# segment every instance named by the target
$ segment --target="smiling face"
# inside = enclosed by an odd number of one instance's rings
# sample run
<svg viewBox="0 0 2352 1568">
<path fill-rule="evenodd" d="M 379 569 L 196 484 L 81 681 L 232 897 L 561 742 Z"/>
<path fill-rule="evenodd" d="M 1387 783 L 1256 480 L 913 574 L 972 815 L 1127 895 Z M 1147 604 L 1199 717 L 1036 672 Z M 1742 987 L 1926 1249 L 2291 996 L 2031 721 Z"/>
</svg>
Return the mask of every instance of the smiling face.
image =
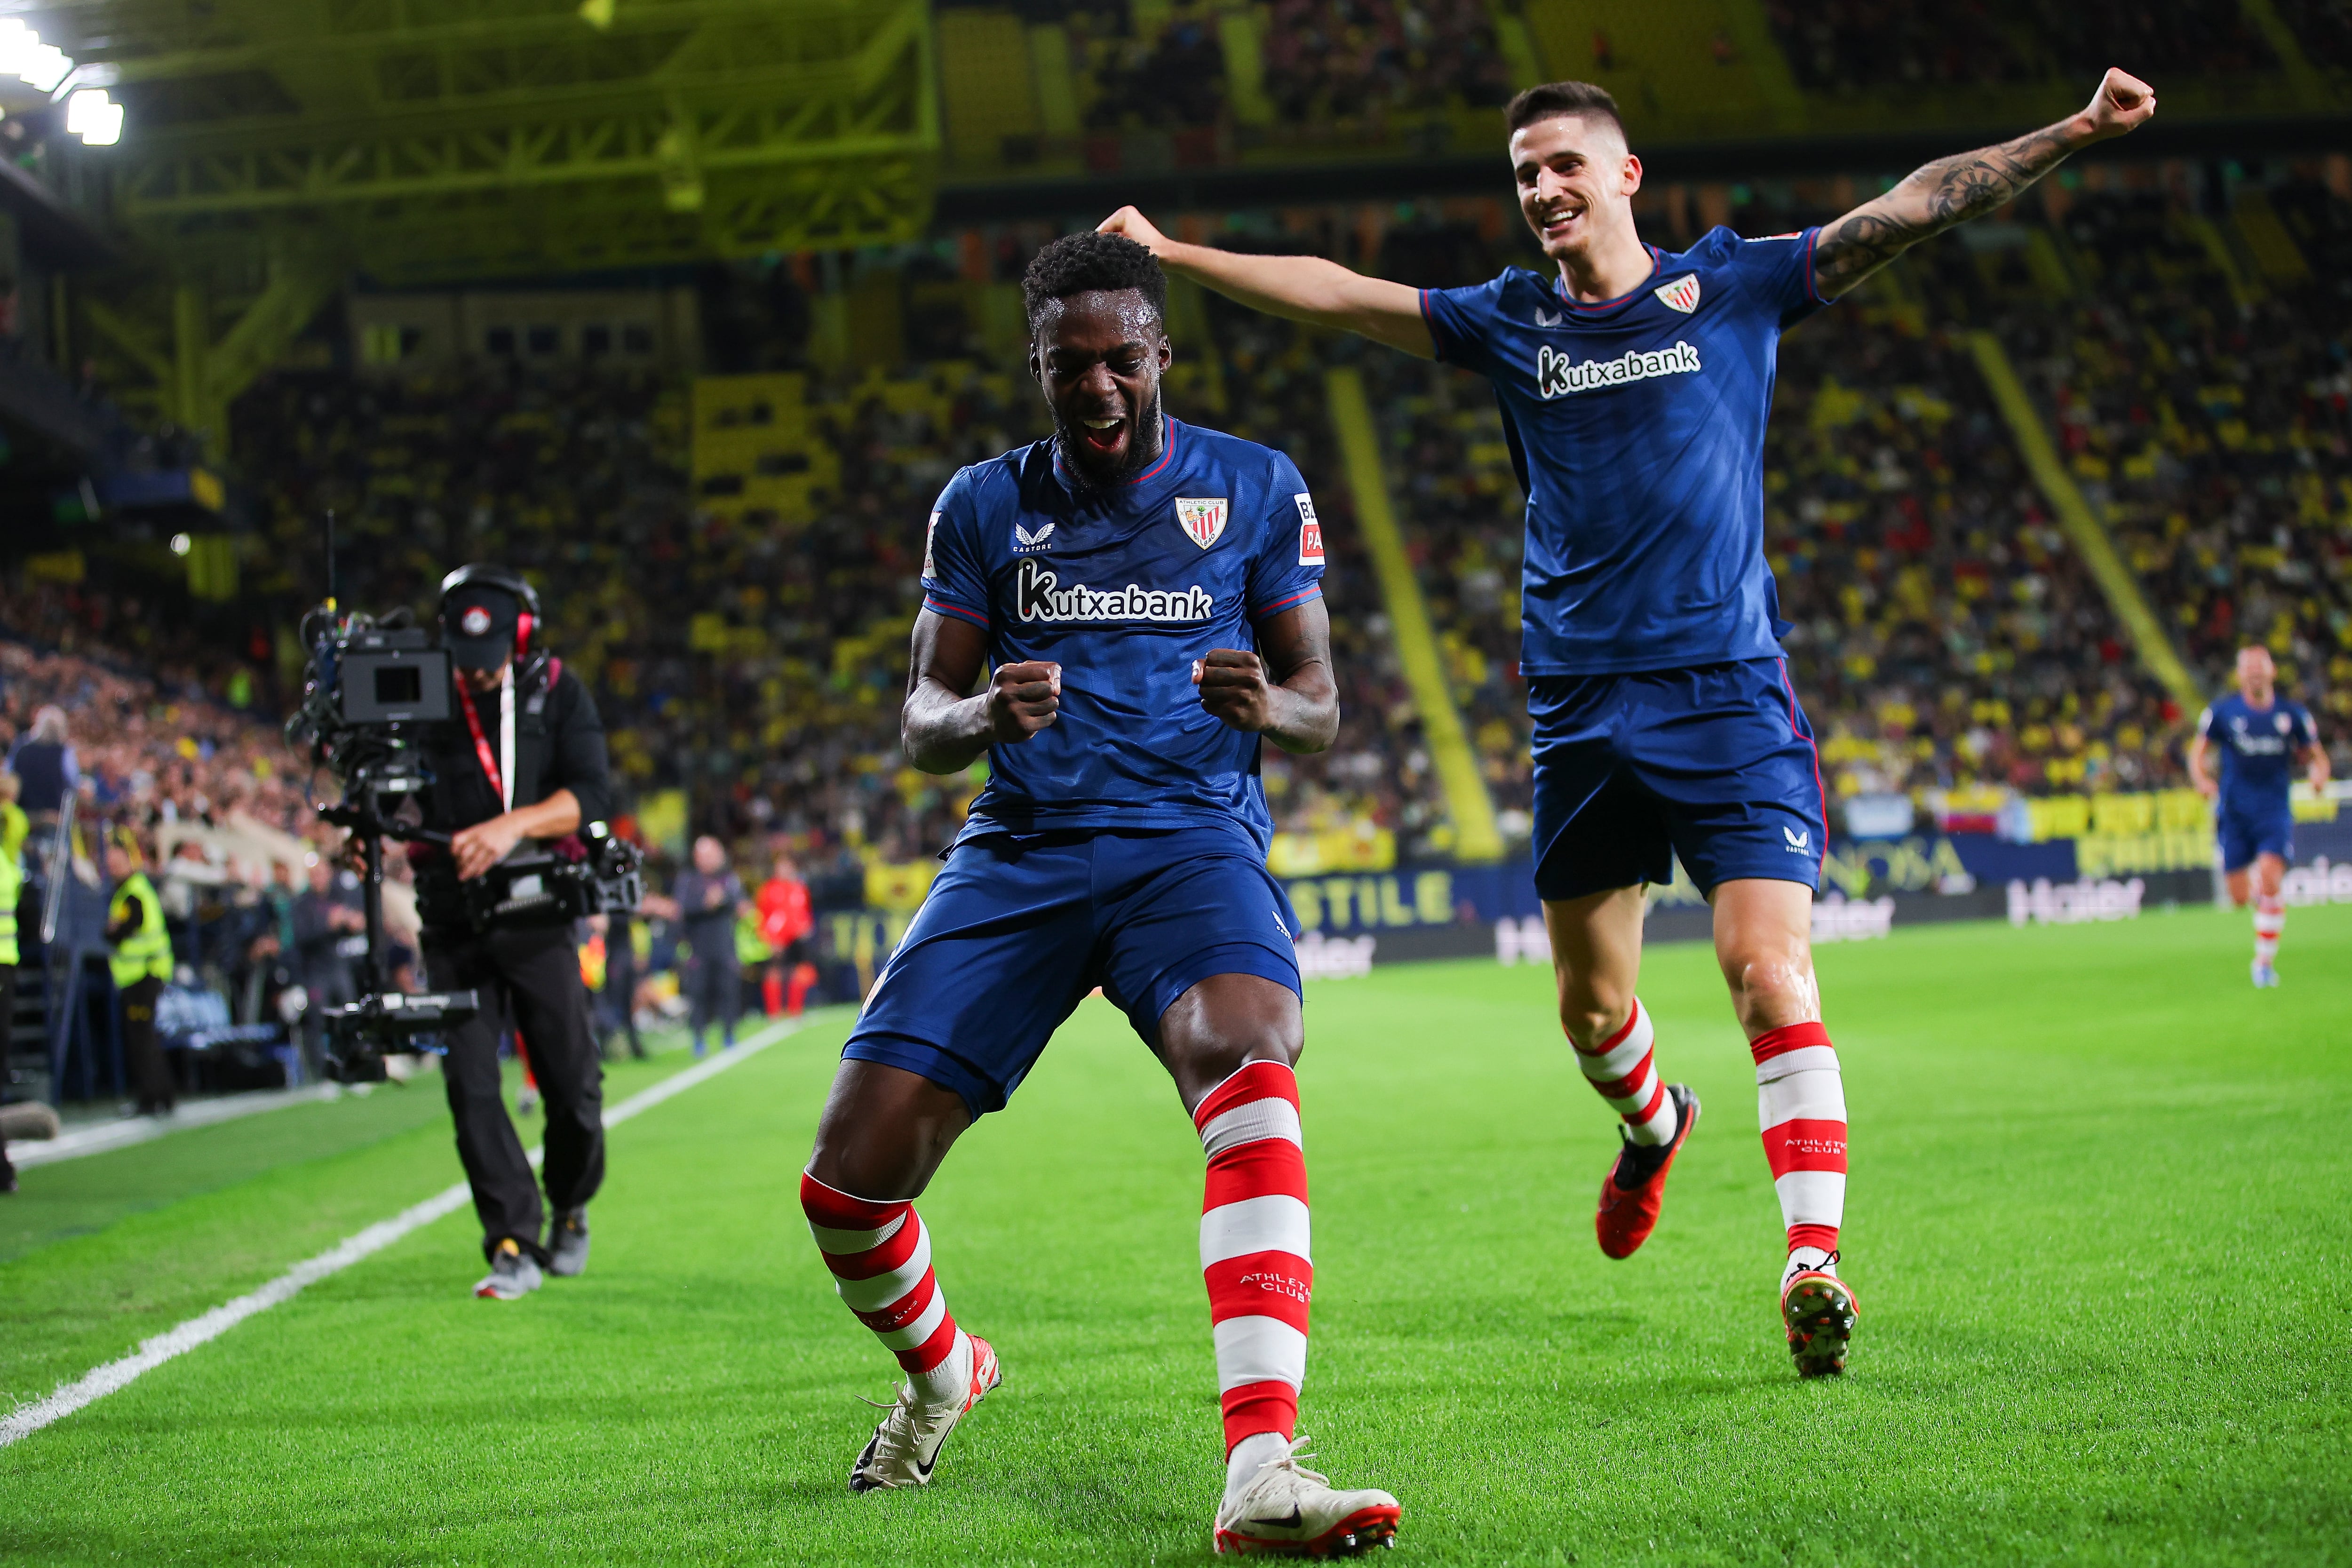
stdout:
<svg viewBox="0 0 2352 1568">
<path fill-rule="evenodd" d="M 1633 233 L 1632 197 L 1642 183 L 1642 163 L 1629 151 L 1615 122 L 1601 115 L 1556 115 L 1524 125 L 1511 134 L 1509 151 L 1521 209 L 1546 256 L 1556 262 L 1598 255 L 1614 239 Z"/>
<path fill-rule="evenodd" d="M 1160 381 L 1172 355 L 1158 314 L 1139 289 L 1087 291 L 1047 302 L 1034 327 L 1030 365 L 1053 414 L 1064 457 L 1089 484 L 1103 488 L 1130 477 L 1157 458 L 1161 446 Z"/>
</svg>

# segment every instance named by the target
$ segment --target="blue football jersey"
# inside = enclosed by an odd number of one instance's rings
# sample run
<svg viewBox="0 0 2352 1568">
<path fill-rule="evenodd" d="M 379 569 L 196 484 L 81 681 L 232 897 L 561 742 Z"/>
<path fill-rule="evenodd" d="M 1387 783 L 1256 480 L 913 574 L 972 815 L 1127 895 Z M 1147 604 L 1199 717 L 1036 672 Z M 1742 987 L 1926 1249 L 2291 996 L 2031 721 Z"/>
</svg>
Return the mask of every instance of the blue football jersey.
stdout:
<svg viewBox="0 0 2352 1568">
<path fill-rule="evenodd" d="M 1763 451 L 1780 332 L 1825 303 L 1813 287 L 1814 231 L 1750 241 L 1717 227 L 1682 255 L 1652 250 L 1654 270 L 1636 289 L 1614 300 L 1585 305 L 1564 297 L 1554 280 L 1517 268 L 1480 287 L 1422 291 L 1421 303 L 1440 358 L 1491 379 L 1528 501 L 1523 577 L 1523 672 L 1530 676 L 1577 676 L 1670 668 L 1780 655 L 1777 591 L 1763 550 Z"/>
<path fill-rule="evenodd" d="M 2221 806 L 2238 815 L 2255 816 L 2286 809 L 2298 752 L 2319 743 L 2315 723 L 2306 707 L 2275 696 L 2269 709 L 2254 709 L 2241 693 L 2231 692 L 2207 707 L 2199 719 L 2199 734 L 2220 751 Z"/>
<path fill-rule="evenodd" d="M 930 518 L 922 574 L 926 608 L 987 628 L 991 665 L 1045 659 L 1063 666 L 1058 721 L 1021 743 L 991 747 L 991 777 L 959 838 L 989 832 L 1216 826 L 1240 830 L 1264 852 L 1273 833 L 1259 776 L 1260 736 L 1234 730 L 1202 707 L 1192 663 L 1214 648 L 1256 651 L 1255 623 L 1319 596 L 1325 549 L 1313 502 L 1295 464 L 1274 449 L 1168 419 L 1162 457 L 1144 473 L 1105 494 L 1074 479 L 1049 439 L 961 470 L 944 489 Z"/>
</svg>

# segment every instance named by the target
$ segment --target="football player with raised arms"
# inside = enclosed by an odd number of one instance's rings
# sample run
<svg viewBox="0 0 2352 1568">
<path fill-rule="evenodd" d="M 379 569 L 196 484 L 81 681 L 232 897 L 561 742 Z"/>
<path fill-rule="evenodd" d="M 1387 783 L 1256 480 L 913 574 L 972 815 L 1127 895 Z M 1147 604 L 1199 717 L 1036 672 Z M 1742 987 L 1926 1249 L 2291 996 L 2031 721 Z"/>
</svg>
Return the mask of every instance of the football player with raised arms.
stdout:
<svg viewBox="0 0 2352 1568">
<path fill-rule="evenodd" d="M 1320 258 L 1247 256 L 1171 240 L 1130 206 L 1101 226 L 1145 242 L 1169 268 L 1263 310 L 1359 334 L 1486 375 L 1494 384 L 1528 501 L 1522 606 L 1535 770 L 1535 876 L 1553 947 L 1560 1019 L 1585 1076 L 1622 1121 L 1622 1146 L 1602 1183 L 1595 1226 L 1607 1257 L 1628 1258 L 1655 1226 L 1667 1171 L 1700 1112 L 1697 1098 L 1657 1071 L 1652 1022 L 1636 995 L 1646 883 L 1667 882 L 1677 857 L 1712 904 L 1716 951 L 1756 1063 L 1764 1143 L 1780 1201 L 1788 1249 L 1779 1289 L 1787 1342 L 1801 1374 L 1841 1372 L 1856 1312 L 1837 1257 L 1846 1171 L 1846 1118 L 1838 1058 L 1824 1026 L 1810 952 L 1810 918 L 1827 826 L 1814 742 L 1781 658 L 1776 588 L 1762 549 L 1762 453 L 1780 335 L 1924 238 L 2005 205 L 2079 147 L 2130 131 L 2155 112 L 2154 92 L 2121 70 L 2109 70 L 2084 110 L 2012 142 L 1932 163 L 1832 225 L 1758 240 L 1718 227 L 1678 255 L 1643 243 L 1632 205 L 1643 177 L 1608 92 L 1589 83 L 1559 82 L 1523 91 L 1505 111 L 1519 206 L 1556 275 L 1513 268 L 1480 287 L 1423 290 L 1362 276 Z"/>
<path fill-rule="evenodd" d="M 958 1325 L 933 1268 L 929 1233 L 913 1206 L 959 1134 L 1007 1100 L 1059 1026 L 1097 984 L 1170 1072 L 1203 1145 L 1207 1184 L 1199 1237 L 1221 1393 L 1226 1477 L 1213 1534 L 1217 1549 L 1307 1553 L 1360 1550 L 1393 1537 L 1400 1508 L 1386 1491 L 1337 1489 L 1300 1463 L 1297 1403 L 1305 1368 L 1313 1264 L 1295 1064 L 1304 1041 L 1293 913 L 1265 863 L 1272 829 L 1258 773 L 1262 742 L 1305 753 L 1328 746 L 1338 727 L 1319 529 L 1306 483 L 1281 452 L 1181 423 L 1161 411 L 1166 276 L 1141 244 L 1090 231 L 1053 242 L 1024 276 L 1032 371 L 1052 411 L 1054 437 L 957 473 L 930 516 L 902 724 L 905 752 L 919 770 L 957 773 L 985 754 L 991 777 L 846 1042 L 801 1190 L 809 1224 L 844 1300 L 897 1356 L 908 1380 L 851 1470 L 852 1490 L 928 1484 L 949 1432 L 1000 1380 L 996 1351 Z"/>
<path fill-rule="evenodd" d="M 2267 647 L 2253 644 L 2242 648 L 2236 658 L 2236 689 L 2204 709 L 2186 756 L 2193 785 L 2216 805 L 2215 821 L 2227 891 L 2236 908 L 2253 902 L 2254 954 L 2250 973 L 2256 989 L 2279 984 L 2275 961 L 2285 921 L 2281 886 L 2292 848 L 2293 817 L 2290 795 L 2294 767 L 2304 766 L 2315 792 L 2324 787 L 2329 777 L 2328 758 L 2308 709 L 2275 694 L 2275 662 Z M 2208 752 L 2218 747 L 2221 752 L 2218 780 L 2208 767 Z"/>
</svg>

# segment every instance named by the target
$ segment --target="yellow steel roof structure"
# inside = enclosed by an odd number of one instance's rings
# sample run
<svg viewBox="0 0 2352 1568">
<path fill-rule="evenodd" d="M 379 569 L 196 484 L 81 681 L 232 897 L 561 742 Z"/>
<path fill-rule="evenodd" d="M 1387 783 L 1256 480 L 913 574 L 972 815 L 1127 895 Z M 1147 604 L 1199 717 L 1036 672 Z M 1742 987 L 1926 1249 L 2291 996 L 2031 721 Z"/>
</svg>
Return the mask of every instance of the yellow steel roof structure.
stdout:
<svg viewBox="0 0 2352 1568">
<path fill-rule="evenodd" d="M 122 142 L 82 165 L 102 178 L 112 216 L 164 250 L 270 241 L 332 254 L 388 282 L 556 272 L 895 241 L 919 235 L 928 220 L 940 140 L 931 22 L 920 0 L 70 0 L 38 17 L 129 109 Z"/>
</svg>

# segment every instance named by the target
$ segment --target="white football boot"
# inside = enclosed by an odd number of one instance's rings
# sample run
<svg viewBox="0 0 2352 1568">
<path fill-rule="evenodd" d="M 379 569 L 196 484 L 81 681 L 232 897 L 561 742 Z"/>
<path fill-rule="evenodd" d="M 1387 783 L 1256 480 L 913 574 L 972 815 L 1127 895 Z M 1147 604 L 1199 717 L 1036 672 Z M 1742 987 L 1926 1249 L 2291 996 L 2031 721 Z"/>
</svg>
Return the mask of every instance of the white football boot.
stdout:
<svg viewBox="0 0 2352 1568">
<path fill-rule="evenodd" d="M 857 1458 L 848 1481 L 849 1491 L 859 1493 L 883 1489 L 929 1485 L 942 1444 L 958 1421 L 1003 1381 L 996 1353 L 986 1341 L 967 1333 L 971 1365 L 969 1384 L 963 1395 L 937 1405 L 921 1401 L 911 1384 L 900 1384 L 896 1400 Z"/>
<path fill-rule="evenodd" d="M 1391 1494 L 1375 1489 L 1341 1491 L 1332 1489 L 1326 1477 L 1300 1466 L 1308 1439 L 1302 1436 L 1289 1443 L 1282 1457 L 1266 1462 L 1243 1489 L 1220 1510 L 1213 1532 L 1217 1552 L 1260 1552 L 1288 1555 L 1354 1555 L 1375 1546 L 1393 1546 L 1402 1508 Z"/>
</svg>

